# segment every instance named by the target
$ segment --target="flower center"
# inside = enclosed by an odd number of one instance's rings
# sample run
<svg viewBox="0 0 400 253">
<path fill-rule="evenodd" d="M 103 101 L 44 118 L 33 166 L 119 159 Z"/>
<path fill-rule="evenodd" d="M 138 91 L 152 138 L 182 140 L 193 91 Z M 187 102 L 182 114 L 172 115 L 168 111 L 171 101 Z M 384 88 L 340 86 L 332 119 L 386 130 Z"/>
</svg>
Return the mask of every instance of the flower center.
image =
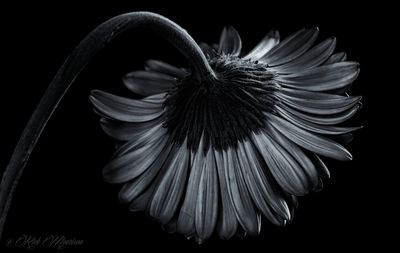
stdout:
<svg viewBox="0 0 400 253">
<path fill-rule="evenodd" d="M 179 80 L 177 86 L 169 92 L 165 104 L 167 117 L 165 124 L 174 141 L 180 144 L 187 140 L 188 147 L 193 150 L 197 150 L 203 135 L 203 146 L 206 152 L 210 146 L 218 150 L 225 149 L 232 146 L 236 146 L 238 142 L 244 139 L 252 133 L 257 131 L 264 126 L 265 112 L 273 111 L 273 91 L 277 87 L 272 83 L 273 75 L 268 69 L 266 65 L 228 55 L 222 55 L 209 60 L 210 64 L 217 76 L 217 80 L 206 80 L 199 82 L 190 76 Z"/>
</svg>

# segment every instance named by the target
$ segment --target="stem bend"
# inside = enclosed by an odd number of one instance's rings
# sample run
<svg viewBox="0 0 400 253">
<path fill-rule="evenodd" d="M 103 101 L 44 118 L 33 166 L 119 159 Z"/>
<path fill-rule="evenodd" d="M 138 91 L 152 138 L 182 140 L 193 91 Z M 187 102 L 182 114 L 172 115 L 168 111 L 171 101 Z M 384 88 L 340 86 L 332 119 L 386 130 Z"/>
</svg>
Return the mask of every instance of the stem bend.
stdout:
<svg viewBox="0 0 400 253">
<path fill-rule="evenodd" d="M 26 126 L 15 148 L 8 165 L 4 173 L 0 186 L 0 238 L 1 238 L 4 225 L 13 195 L 28 159 L 48 121 L 57 107 L 63 97 L 78 75 L 84 68 L 94 57 L 102 49 L 118 35 L 134 28 L 142 27 L 150 29 L 159 34 L 179 50 L 186 58 L 190 64 L 192 69 L 192 74 L 200 81 L 206 78 L 215 78 L 215 75 L 208 62 L 198 45 L 186 31 L 178 25 L 170 20 L 160 15 L 149 12 L 133 12 L 120 15 L 110 19 L 97 27 L 83 39 L 77 47 L 72 52 L 60 68 L 41 99 Z"/>
</svg>

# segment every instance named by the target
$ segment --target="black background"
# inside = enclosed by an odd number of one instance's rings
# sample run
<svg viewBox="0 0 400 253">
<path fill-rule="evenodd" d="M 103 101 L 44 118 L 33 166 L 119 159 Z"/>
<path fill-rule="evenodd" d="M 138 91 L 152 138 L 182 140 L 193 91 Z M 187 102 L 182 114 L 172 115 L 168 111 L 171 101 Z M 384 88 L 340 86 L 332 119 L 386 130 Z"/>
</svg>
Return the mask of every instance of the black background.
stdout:
<svg viewBox="0 0 400 253">
<path fill-rule="evenodd" d="M 369 5 L 351 5 L 347 2 L 294 5 L 288 2 L 277 4 L 247 1 L 226 3 L 185 1 L 179 5 L 144 1 L 129 1 L 123 5 L 112 2 L 105 4 L 84 5 L 75 3 L 37 4 L 19 3 L 1 8 L 2 19 L 1 52 L 2 69 L 0 99 L 1 137 L 0 172 L 5 167 L 22 130 L 46 87 L 68 54 L 86 34 L 102 22 L 120 13 L 141 10 L 153 11 L 165 15 L 182 26 L 198 41 L 217 42 L 223 26 L 232 25 L 240 32 L 245 49 L 249 50 L 272 28 L 280 29 L 282 38 L 302 27 L 320 26 L 320 39 L 335 35 L 338 41 L 337 51 L 346 51 L 349 59 L 361 62 L 361 74 L 354 84 L 351 94 L 363 96 L 364 109 L 348 125 L 364 125 L 363 129 L 355 134 L 355 139 L 348 147 L 354 157 L 354 161 L 344 163 L 326 160 L 332 175 L 321 192 L 302 198 L 293 223 L 285 228 L 277 228 L 264 221 L 261 236 L 225 241 L 213 238 L 201 246 L 180 236 L 165 233 L 158 224 L 148 219 L 141 213 L 130 213 L 126 207 L 119 204 L 117 198 L 119 186 L 104 184 L 100 170 L 113 152 L 113 142 L 102 133 L 88 100 L 88 92 L 94 88 L 124 94 L 120 76 L 131 70 L 141 69 L 146 58 L 158 58 L 183 67 L 186 63 L 177 51 L 161 38 L 144 30 L 134 31 L 117 39 L 93 61 L 79 77 L 50 121 L 30 159 L 15 195 L 7 220 L 1 246 L 6 250 L 19 250 L 4 247 L 5 241 L 25 234 L 36 236 L 57 235 L 84 240 L 83 249 L 109 249 L 139 251 L 144 245 L 149 251 L 161 246 L 165 250 L 208 250 L 213 249 L 234 250 L 257 250 L 273 252 L 290 248 L 316 250 L 359 248 L 373 246 L 388 246 L 379 238 L 388 232 L 383 225 L 390 225 L 396 214 L 385 209 L 391 205 L 386 195 L 394 187 L 385 180 L 391 177 L 390 166 L 385 157 L 388 148 L 376 142 L 384 138 L 378 128 L 384 121 L 386 111 L 379 105 L 389 101 L 384 95 L 384 72 L 380 69 L 384 62 L 380 58 L 386 46 L 382 42 L 392 40 L 384 31 L 391 25 L 389 12 L 380 7 Z"/>
</svg>

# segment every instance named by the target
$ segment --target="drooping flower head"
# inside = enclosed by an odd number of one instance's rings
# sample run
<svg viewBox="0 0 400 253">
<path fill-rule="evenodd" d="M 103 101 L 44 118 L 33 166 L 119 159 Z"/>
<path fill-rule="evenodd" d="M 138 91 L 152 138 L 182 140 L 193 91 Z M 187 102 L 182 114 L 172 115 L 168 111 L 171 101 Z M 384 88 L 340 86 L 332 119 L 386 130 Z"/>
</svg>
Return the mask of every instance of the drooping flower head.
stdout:
<svg viewBox="0 0 400 253">
<path fill-rule="evenodd" d="M 238 32 L 230 26 L 223 30 L 218 45 L 200 44 L 215 75 L 196 77 L 189 68 L 179 68 L 157 60 L 148 60 L 145 65 L 145 70 L 128 73 L 123 79 L 125 86 L 143 98 L 135 99 L 116 96 L 99 90 L 94 90 L 90 97 L 96 111 L 101 117 L 100 123 L 103 130 L 120 144 L 111 160 L 104 168 L 103 175 L 106 182 L 123 184 L 119 197 L 122 202 L 128 204 L 132 211 L 145 211 L 169 230 L 203 241 L 211 236 L 214 231 L 223 239 L 228 239 L 241 230 L 253 236 L 259 233 L 262 215 L 275 225 L 283 226 L 293 218 L 293 212 L 297 204 L 297 197 L 322 188 L 322 178 L 329 177 L 329 172 L 319 156 L 342 160 L 351 160 L 351 154 L 337 140 L 348 141 L 351 137 L 351 132 L 359 128 L 338 126 L 355 114 L 360 107 L 360 96 L 348 96 L 347 91 L 359 72 L 359 63 L 347 61 L 345 53 L 334 53 L 336 39 L 332 37 L 317 43 L 318 28 L 303 29 L 280 41 L 280 34 L 274 30 L 270 32 L 247 54 L 242 52 L 242 43 Z"/>
</svg>

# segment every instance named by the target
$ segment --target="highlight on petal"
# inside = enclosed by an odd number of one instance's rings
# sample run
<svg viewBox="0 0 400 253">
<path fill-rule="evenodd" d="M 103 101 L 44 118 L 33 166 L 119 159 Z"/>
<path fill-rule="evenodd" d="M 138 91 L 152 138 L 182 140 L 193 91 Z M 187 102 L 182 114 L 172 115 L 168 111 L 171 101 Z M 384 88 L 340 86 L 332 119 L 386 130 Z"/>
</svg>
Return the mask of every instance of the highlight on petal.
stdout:
<svg viewBox="0 0 400 253">
<path fill-rule="evenodd" d="M 123 145 L 119 149 L 114 155 L 113 159 L 106 165 L 103 171 L 103 176 L 104 180 L 110 183 L 119 183 L 126 182 L 138 176 L 151 166 L 152 163 L 162 151 L 165 145 L 167 145 L 167 140 L 164 136 L 166 132 L 159 124 L 147 133 L 149 134 L 143 135 L 139 139 L 134 139 Z"/>
<path fill-rule="evenodd" d="M 150 167 L 137 177 L 133 179 L 124 184 L 119 193 L 119 198 L 122 203 L 129 203 L 133 202 L 141 196 L 144 191 L 149 188 L 150 185 L 153 185 L 156 177 L 163 166 L 167 166 L 172 160 L 175 156 L 175 151 L 177 150 L 172 150 L 172 145 L 166 144 L 163 149 L 157 156 L 153 162 Z M 145 209 L 139 209 L 135 208 L 134 211 L 141 211 Z"/>
<path fill-rule="evenodd" d="M 189 169 L 189 159 L 190 151 L 186 147 L 185 142 L 183 146 L 178 147 L 174 150 L 175 156 L 170 163 L 164 166 L 162 175 L 159 175 L 159 179 L 149 205 L 149 215 L 164 224 L 167 224 L 173 218 L 180 203 L 184 190 L 186 186 L 187 176 Z"/>
<path fill-rule="evenodd" d="M 328 115 L 340 113 L 348 110 L 359 104 L 361 100 L 362 96 L 354 96 L 356 97 L 336 95 L 325 93 L 313 92 L 309 92 L 300 90 L 288 89 L 283 88 L 278 92 L 274 94 L 279 98 L 281 102 L 290 107 L 307 113 L 322 115 Z"/>
<path fill-rule="evenodd" d="M 263 132 L 258 133 L 260 134 L 255 134 L 252 139 L 253 143 L 257 146 L 260 152 L 273 176 L 282 189 L 286 192 L 296 196 L 301 196 L 305 195 L 308 191 L 309 187 L 309 182 L 306 175 L 298 163 L 293 157 L 292 154 L 290 154 L 284 149 L 282 145 L 272 138 L 269 133 Z"/>
<path fill-rule="evenodd" d="M 188 75 L 188 72 L 182 69 L 181 69 L 169 64 L 162 61 L 156 60 L 150 59 L 152 60 L 147 60 L 145 64 L 145 70 L 150 71 L 156 72 L 178 78 L 183 78 Z"/>
<path fill-rule="evenodd" d="M 282 65 L 271 68 L 279 73 L 295 73 L 307 69 L 319 66 L 323 63 L 330 57 L 334 50 L 336 45 L 336 38 L 332 37 L 323 41 L 317 45 L 310 49 L 310 50 L 294 60 Z"/>
<path fill-rule="evenodd" d="M 253 146 L 248 140 L 243 143 L 239 143 L 238 150 L 240 154 L 242 168 L 248 173 L 244 173 L 245 180 L 250 193 L 255 204 L 260 211 L 267 217 L 269 221 L 279 226 L 283 226 L 287 220 L 291 219 L 289 208 L 284 198 L 280 192 L 276 190 L 276 186 L 274 187 L 275 183 L 271 177 L 268 177 L 266 172 L 267 168 L 261 161 L 259 156 Z"/>
<path fill-rule="evenodd" d="M 303 170 L 307 177 L 306 177 L 309 181 L 309 186 L 307 190 L 310 191 L 315 190 L 319 183 L 319 176 L 318 171 L 315 165 L 309 157 L 307 153 L 303 151 L 300 147 L 272 127 L 268 127 L 268 131 L 273 139 L 279 143 L 281 143 L 284 148 L 287 152 L 293 156 L 293 157 L 298 163 Z"/>
<path fill-rule="evenodd" d="M 218 211 L 219 194 L 218 189 L 218 180 L 216 167 L 216 163 L 214 153 L 211 149 L 208 149 L 205 159 L 201 174 L 196 205 L 195 217 L 195 221 L 196 231 L 198 237 L 199 243 L 209 238 L 212 234 L 214 230 L 217 221 Z"/>
<path fill-rule="evenodd" d="M 346 53 L 344 52 L 338 52 L 340 53 L 336 53 L 330 56 L 328 60 L 324 63 L 324 65 L 328 65 L 340 62 L 346 61 L 347 57 Z"/>
<path fill-rule="evenodd" d="M 244 55 L 243 59 L 248 60 L 258 60 L 264 56 L 265 55 L 280 42 L 280 36 L 279 31 L 275 30 L 271 30 L 251 51 L 245 56 Z"/>
<path fill-rule="evenodd" d="M 224 28 L 220 38 L 219 46 L 218 51 L 221 55 L 221 53 L 228 54 L 235 56 L 239 56 L 240 52 L 241 52 L 242 44 L 240 36 L 236 29 L 230 26 Z"/>
<path fill-rule="evenodd" d="M 291 140 L 300 146 L 315 153 L 335 159 L 340 160 L 351 160 L 352 158 L 351 154 L 341 145 L 329 139 L 319 135 L 311 133 L 296 126 L 274 115 L 267 113 L 268 117 L 268 121 L 273 127 L 284 135 Z"/>
<path fill-rule="evenodd" d="M 187 237 L 192 237 L 196 235 L 195 219 L 196 215 L 197 197 L 198 199 L 200 182 L 203 168 L 205 165 L 204 161 L 205 159 L 204 151 L 203 153 L 202 151 L 204 147 L 203 142 L 203 135 L 200 139 L 199 152 L 192 152 L 191 157 L 190 166 L 191 168 L 185 195 L 178 217 L 177 224 L 177 231 Z"/>
<path fill-rule="evenodd" d="M 219 209 L 218 223 L 217 225 L 218 235 L 223 239 L 228 239 L 235 235 L 238 227 L 238 223 L 235 212 L 234 208 L 233 203 L 230 198 L 230 195 L 228 185 L 229 181 L 225 172 L 225 168 L 228 166 L 227 161 L 224 157 L 223 153 L 220 151 L 215 151 L 215 157 L 220 189 L 221 205 Z"/>
<path fill-rule="evenodd" d="M 100 123 L 101 127 L 105 133 L 116 140 L 121 141 L 128 141 L 132 139 L 136 139 L 143 135 L 147 132 L 152 128 L 156 126 L 161 124 L 163 119 L 161 116 L 157 118 L 146 122 L 130 123 L 132 122 L 123 122 L 112 120 L 105 118 L 100 118 Z"/>
<path fill-rule="evenodd" d="M 152 103 L 147 101 L 130 99 L 117 96 L 104 92 L 96 90 L 93 90 L 90 96 L 90 100 L 95 107 L 95 111 L 102 116 L 113 120 L 117 120 L 125 122 L 134 122 L 136 123 L 150 121 L 155 119 L 159 117 L 163 114 L 162 104 Z"/>
<path fill-rule="evenodd" d="M 157 72 L 147 71 L 134 71 L 129 73 L 123 77 L 123 82 L 128 89 L 137 94 L 144 96 L 148 96 L 156 94 L 165 92 L 172 88 L 177 84 L 174 78 L 168 75 Z"/>
<path fill-rule="evenodd" d="M 223 151 L 223 156 L 226 161 L 225 173 L 227 176 L 227 180 L 228 191 L 235 210 L 237 218 L 240 224 L 244 231 L 251 235 L 257 235 L 259 232 L 259 214 L 256 210 L 251 199 L 248 189 L 244 180 L 243 171 L 241 167 L 235 150 L 229 149 L 227 151 Z"/>
<path fill-rule="evenodd" d="M 309 29 L 303 29 L 299 31 L 288 37 L 278 44 L 259 60 L 267 64 L 271 67 L 283 64 L 292 61 L 303 54 L 305 52 L 312 46 L 318 36 L 319 30 L 317 27 Z"/>
<path fill-rule="evenodd" d="M 349 119 L 357 113 L 361 107 L 361 105 L 357 104 L 355 106 L 348 110 L 343 112 L 330 115 L 315 115 L 307 113 L 304 113 L 298 110 L 296 110 L 284 104 L 280 104 L 279 107 L 293 115 L 296 115 L 302 119 L 316 124 L 325 125 L 334 125 L 342 123 Z"/>
<path fill-rule="evenodd" d="M 329 91 L 337 89 L 344 88 L 352 83 L 357 77 L 359 73 L 359 64 L 356 62 L 340 62 L 335 64 L 326 65 L 292 74 L 281 76 L 280 75 L 277 79 L 281 85 L 285 87 L 289 87 L 302 90 L 313 91 Z"/>
<path fill-rule="evenodd" d="M 297 126 L 304 129 L 315 133 L 329 135 L 339 135 L 344 134 L 355 131 L 361 128 L 362 127 L 340 127 L 334 126 L 318 125 L 303 119 L 293 113 L 281 108 L 280 106 L 276 106 L 275 108 L 280 116 L 285 119 Z"/>
</svg>

